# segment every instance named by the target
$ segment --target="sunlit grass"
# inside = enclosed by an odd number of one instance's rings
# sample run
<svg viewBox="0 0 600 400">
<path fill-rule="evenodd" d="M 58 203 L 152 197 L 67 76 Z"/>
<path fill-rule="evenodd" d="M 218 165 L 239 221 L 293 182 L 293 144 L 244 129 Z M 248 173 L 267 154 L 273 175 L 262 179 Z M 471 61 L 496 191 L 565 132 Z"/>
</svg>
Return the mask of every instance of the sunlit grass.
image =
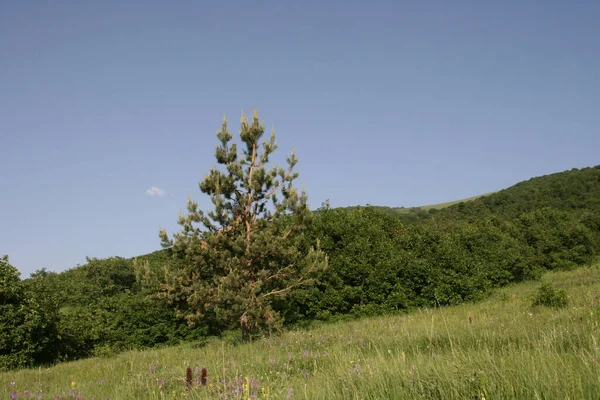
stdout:
<svg viewBox="0 0 600 400">
<path fill-rule="evenodd" d="M 425 309 L 406 315 L 389 316 L 320 326 L 309 330 L 292 331 L 284 335 L 250 344 L 235 345 L 225 341 L 214 341 L 202 347 L 191 344 L 158 350 L 125 353 L 112 358 L 96 358 L 44 368 L 0 374 L 0 397 L 8 399 L 13 391 L 23 398 L 29 392 L 32 398 L 54 399 L 56 395 L 103 399 L 229 398 L 322 399 L 596 399 L 600 391 L 600 339 L 597 313 L 600 296 L 600 271 L 596 268 L 581 268 L 573 271 L 549 273 L 543 279 L 566 290 L 569 296 L 569 307 L 558 309 L 531 306 L 530 296 L 540 286 L 540 282 L 532 282 L 501 289 L 485 302 L 440 309 Z M 192 390 L 186 392 L 185 373 L 188 366 L 194 371 Z M 205 386 L 200 383 L 199 370 L 207 367 L 208 379 Z"/>
</svg>

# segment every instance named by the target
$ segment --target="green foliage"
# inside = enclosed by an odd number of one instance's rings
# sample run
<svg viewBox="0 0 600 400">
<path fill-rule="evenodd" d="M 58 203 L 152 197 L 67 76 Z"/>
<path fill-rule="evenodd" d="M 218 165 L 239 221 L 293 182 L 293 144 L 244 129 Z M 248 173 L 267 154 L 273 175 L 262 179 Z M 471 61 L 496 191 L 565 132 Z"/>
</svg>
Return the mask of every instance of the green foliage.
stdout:
<svg viewBox="0 0 600 400">
<path fill-rule="evenodd" d="M 306 237 L 307 242 L 319 240 L 322 250 L 328 254 L 330 270 L 315 287 L 298 290 L 293 296 L 293 301 L 286 304 L 286 320 L 290 322 L 305 318 L 325 319 L 332 315 L 350 313 L 357 315 L 363 315 L 366 309 L 376 313 L 397 309 L 404 309 L 408 306 L 404 288 L 396 282 L 397 270 L 401 263 L 397 249 L 397 236 L 402 228 L 397 218 L 369 207 L 359 208 L 350 209 L 320 209 L 312 225 L 311 234 Z"/>
<path fill-rule="evenodd" d="M 351 207 L 333 210 L 326 208 L 319 210 L 313 225 L 312 238 L 318 238 L 330 258 L 330 272 L 317 287 L 296 293 L 294 301 L 288 305 L 286 317 L 289 322 L 305 319 L 329 319 L 341 314 L 354 315 L 375 314 L 424 306 L 456 304 L 485 297 L 492 288 L 529 279 L 537 279 L 544 270 L 567 269 L 592 263 L 600 251 L 600 166 L 536 178 L 502 191 L 438 209 L 394 209 L 383 207 Z"/>
<path fill-rule="evenodd" d="M 182 269 L 166 270 L 161 277 L 147 266 L 140 275 L 147 286 L 156 288 L 161 296 L 173 304 L 179 316 L 186 319 L 191 326 L 203 324 L 218 332 L 239 326 L 245 339 L 279 328 L 281 321 L 278 312 L 273 307 L 277 301 L 291 294 L 297 287 L 310 285 L 327 263 L 325 254 L 318 247 L 309 246 L 301 239 L 312 218 L 305 193 L 298 193 L 292 183 L 299 175 L 293 170 L 298 160 L 293 152 L 287 159 L 287 169 L 278 166 L 268 169 L 269 159 L 277 147 L 274 133 L 259 145 L 265 129 L 255 112 L 251 123 L 242 115 L 240 137 L 244 146 L 240 155 L 224 118 L 221 129 L 217 134 L 219 141 L 215 154 L 217 162 L 224 169 L 212 168 L 199 185 L 201 191 L 210 196 L 215 208 L 205 214 L 192 199 L 188 200 L 187 215 L 180 215 L 178 223 L 183 228 L 170 239 L 165 231 L 159 232 L 164 248 L 172 248 L 174 255 L 184 261 Z"/>
<path fill-rule="evenodd" d="M 330 209 L 324 206 L 316 214 L 308 240 L 319 239 L 323 250 L 329 255 L 330 270 L 315 287 L 296 291 L 292 301 L 281 305 L 288 323 L 309 319 L 328 319 L 345 314 L 357 316 L 378 314 L 424 306 L 450 305 L 480 299 L 486 296 L 492 288 L 527 279 L 533 279 L 539 276 L 541 268 L 531 264 L 532 252 L 523 242 L 519 228 L 510 222 L 495 218 L 483 219 L 473 223 L 451 220 L 440 223 L 432 219 L 418 225 L 403 226 L 398 216 L 378 207 L 357 207 L 342 209 Z"/>
<path fill-rule="evenodd" d="M 568 306 L 568 299 L 567 294 L 565 290 L 558 289 L 546 282 L 541 285 L 536 292 L 534 296 L 532 296 L 532 306 L 542 306 L 558 308 L 562 308 Z"/>
<path fill-rule="evenodd" d="M 21 283 L 19 271 L 9 264 L 8 256 L 2 256 L 0 260 L 0 370 L 30 366 L 36 364 L 51 362 L 54 358 L 53 347 L 57 340 L 56 323 L 56 308 L 54 304 L 40 297 L 36 296 Z"/>
<path fill-rule="evenodd" d="M 43 346 L 45 353 L 40 353 L 36 360 L 43 363 L 72 360 L 99 354 L 108 354 L 124 350 L 146 348 L 162 345 L 171 345 L 186 340 L 196 339 L 207 333 L 201 329 L 189 329 L 183 322 L 176 318 L 172 308 L 164 301 L 149 298 L 136 281 L 132 261 L 117 256 L 105 259 L 88 258 L 88 263 L 58 274 L 44 270 L 38 271 L 22 282 L 22 286 L 31 299 L 35 302 L 52 323 L 46 323 L 45 330 L 37 329 L 36 343 Z M 155 254 L 139 257 L 154 265 L 169 259 L 169 255 L 162 251 Z"/>
<path fill-rule="evenodd" d="M 64 360 L 81 358 L 96 355 L 117 353 L 124 350 L 149 348 L 161 345 L 173 345 L 186 340 L 195 340 L 206 335 L 206 331 L 198 328 L 190 329 L 176 317 L 171 307 L 165 301 L 151 300 L 145 296 L 122 293 L 111 297 L 100 298 L 93 306 L 64 308 L 61 312 L 61 318 L 62 356 Z"/>
</svg>

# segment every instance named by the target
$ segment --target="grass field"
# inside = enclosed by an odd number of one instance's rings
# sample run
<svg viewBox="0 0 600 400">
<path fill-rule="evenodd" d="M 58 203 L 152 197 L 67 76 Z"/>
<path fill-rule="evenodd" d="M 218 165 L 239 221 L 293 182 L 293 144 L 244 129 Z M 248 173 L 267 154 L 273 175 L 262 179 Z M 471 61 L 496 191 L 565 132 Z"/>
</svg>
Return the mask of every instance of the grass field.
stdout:
<svg viewBox="0 0 600 400">
<path fill-rule="evenodd" d="M 433 204 L 423 206 L 403 208 L 399 208 L 395 207 L 393 210 L 401 214 L 406 214 L 411 212 L 420 211 L 426 211 L 430 209 L 443 209 L 462 202 L 468 202 L 494 193 L 496 192 L 491 192 L 471 197 L 459 200 L 452 201 L 443 203 Z"/>
<path fill-rule="evenodd" d="M 291 331 L 280 337 L 264 339 L 256 343 L 237 345 L 229 341 L 213 341 L 202 347 L 194 344 L 142 352 L 127 352 L 111 358 L 97 358 L 62 364 L 53 367 L 18 371 L 0 374 L 0 398 L 44 398 L 126 399 L 209 398 L 246 399 L 250 398 L 295 399 L 598 399 L 600 395 L 600 305 L 600 271 L 597 266 L 566 272 L 547 273 L 542 280 L 568 291 L 568 307 L 557 309 L 531 306 L 530 296 L 542 282 L 531 282 L 501 289 L 484 302 L 441 309 L 422 309 L 410 314 L 371 318 L 352 322 L 323 325 L 307 330 Z M 186 367 L 192 367 L 192 389 L 186 390 Z M 201 384 L 201 368 L 207 368 L 206 386 Z"/>
</svg>

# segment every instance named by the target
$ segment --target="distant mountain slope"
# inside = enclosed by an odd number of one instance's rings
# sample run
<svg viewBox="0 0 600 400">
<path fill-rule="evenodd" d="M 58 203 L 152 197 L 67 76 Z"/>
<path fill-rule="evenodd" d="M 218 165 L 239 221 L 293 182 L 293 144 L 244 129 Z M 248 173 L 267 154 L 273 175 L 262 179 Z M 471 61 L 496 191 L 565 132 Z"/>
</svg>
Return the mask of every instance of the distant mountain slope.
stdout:
<svg viewBox="0 0 600 400">
<path fill-rule="evenodd" d="M 422 210 L 437 209 L 441 209 L 446 208 L 458 203 L 471 201 L 491 194 L 496 192 L 491 192 L 485 194 L 474 196 L 467 198 L 464 199 L 447 202 L 436 204 L 435 204 L 404 209 L 402 210 Z"/>
<path fill-rule="evenodd" d="M 515 217 L 527 212 L 542 208 L 549 207 L 557 210 L 582 212 L 596 210 L 600 213 L 600 165 L 579 169 L 575 168 L 567 171 L 536 177 L 518 183 L 508 188 L 495 192 L 462 200 L 423 207 L 403 208 L 379 207 L 384 210 L 398 214 L 404 223 L 411 224 L 436 216 L 436 219 L 471 219 L 495 215 L 510 218 Z"/>
<path fill-rule="evenodd" d="M 400 207 L 378 206 L 371 206 L 383 210 L 399 214 L 415 214 L 432 209 L 440 210 L 451 206 L 457 204 L 464 202 L 472 201 L 491 194 L 496 192 L 491 192 L 485 194 L 474 196 L 468 198 L 441 203 L 422 206 L 410 207 Z"/>
</svg>

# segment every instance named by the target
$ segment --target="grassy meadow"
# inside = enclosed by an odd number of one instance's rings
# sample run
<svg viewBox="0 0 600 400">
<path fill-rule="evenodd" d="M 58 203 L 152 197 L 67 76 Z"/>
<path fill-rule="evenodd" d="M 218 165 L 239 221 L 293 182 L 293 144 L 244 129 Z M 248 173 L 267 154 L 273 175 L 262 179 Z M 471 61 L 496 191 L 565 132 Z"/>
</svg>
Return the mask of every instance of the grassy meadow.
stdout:
<svg viewBox="0 0 600 400">
<path fill-rule="evenodd" d="M 215 340 L 203 345 L 193 344 L 147 351 L 132 351 L 112 357 L 87 359 L 46 368 L 30 369 L 0 374 L 0 398 L 70 399 L 165 399 L 170 398 L 213 399 L 405 399 L 597 399 L 600 394 L 600 270 L 597 266 L 565 272 L 549 272 L 541 279 L 567 291 L 569 304 L 564 308 L 533 307 L 530 297 L 542 282 L 530 282 L 500 289 L 485 301 L 441 309 L 421 309 L 412 313 L 315 326 L 311 329 L 291 331 L 279 337 L 267 338 L 251 344 L 240 344 L 232 340 Z M 186 367 L 192 368 L 192 388 L 186 391 Z M 201 369 L 206 367 L 207 377 L 203 386 Z"/>
</svg>

